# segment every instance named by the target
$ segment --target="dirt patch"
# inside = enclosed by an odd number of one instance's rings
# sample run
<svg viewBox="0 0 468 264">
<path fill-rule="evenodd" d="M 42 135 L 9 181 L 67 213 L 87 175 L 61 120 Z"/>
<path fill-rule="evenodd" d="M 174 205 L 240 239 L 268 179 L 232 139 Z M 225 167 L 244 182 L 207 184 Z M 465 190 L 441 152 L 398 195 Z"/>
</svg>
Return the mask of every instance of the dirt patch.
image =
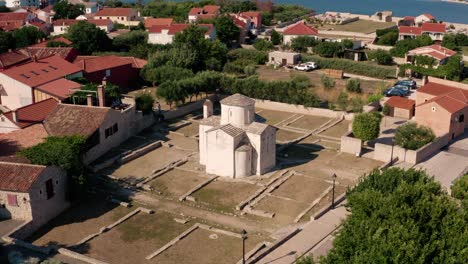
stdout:
<svg viewBox="0 0 468 264">
<path fill-rule="evenodd" d="M 91 198 L 69 209 L 51 221 L 45 226 L 40 229 L 27 240 L 34 243 L 33 244 L 40 246 L 54 245 L 69 246 L 75 244 L 90 234 L 98 232 L 100 228 L 109 225 L 130 212 L 132 209 L 122 207 L 104 200 L 104 197 L 94 197 L 96 198 Z"/>
<path fill-rule="evenodd" d="M 229 212 L 233 212 L 238 204 L 246 199 L 256 191 L 259 187 L 255 185 L 247 183 L 239 182 L 230 182 L 221 180 L 217 180 L 212 182 L 198 191 L 192 195 L 196 198 L 197 202 L 203 205 L 218 211 Z"/>
<path fill-rule="evenodd" d="M 293 223 L 294 219 L 308 206 L 308 202 L 299 202 L 294 200 L 288 199 L 283 198 L 272 195 L 270 195 L 261 200 L 254 208 L 260 210 L 266 211 L 271 213 L 275 213 L 274 220 L 278 223 L 283 225 L 286 224 Z"/>
<path fill-rule="evenodd" d="M 294 175 L 284 183 L 276 190 L 272 193 L 275 195 L 295 200 L 299 202 L 309 202 L 311 203 L 320 196 L 320 194 L 330 185 L 322 180 L 312 178 L 309 176 Z"/>
<path fill-rule="evenodd" d="M 81 251 L 91 257 L 111 263 L 143 263 L 147 262 L 145 257 L 167 243 L 175 237 L 187 229 L 190 226 L 177 223 L 173 220 L 174 216 L 168 213 L 158 211 L 154 214 L 150 215 L 144 213 L 140 213 L 118 226 L 114 229 L 90 241 Z"/>
<path fill-rule="evenodd" d="M 242 258 L 242 240 L 239 238 L 228 236 L 198 228 L 189 235 L 167 250 L 155 258 L 150 262 L 159 264 L 188 263 L 219 264 L 220 263 L 235 263 Z M 246 241 L 246 252 L 252 249 L 257 243 L 261 241 L 258 237 L 250 236 Z"/>
<path fill-rule="evenodd" d="M 153 170 L 162 168 L 172 162 L 185 158 L 189 154 L 184 151 L 173 148 L 164 147 L 160 147 L 152 151 L 147 154 L 142 156 L 123 165 L 110 169 L 108 173 L 119 178 L 145 178 L 151 176 Z"/>
<path fill-rule="evenodd" d="M 179 197 L 198 185 L 199 184 L 207 180 L 208 178 L 198 174 L 181 170 L 174 169 L 151 181 L 149 183 L 154 189 L 156 192 L 160 192 L 165 196 Z"/>
<path fill-rule="evenodd" d="M 198 135 L 199 131 L 199 125 L 198 123 L 194 123 L 192 122 L 191 124 L 184 126 L 174 131 L 176 132 L 184 134 L 187 137 L 191 137 L 197 135 Z"/>
<path fill-rule="evenodd" d="M 276 140 L 280 142 L 284 142 L 293 140 L 298 138 L 304 135 L 305 134 L 293 132 L 286 130 L 282 129 L 278 129 L 276 135 Z"/>
<path fill-rule="evenodd" d="M 395 26 L 395 23 L 389 22 L 379 22 L 368 20 L 359 19 L 359 20 L 345 24 L 346 25 L 334 25 L 330 24 L 318 25 L 320 30 L 333 30 L 338 31 L 357 32 L 369 34 L 374 32 L 378 29 L 383 29 Z"/>
<path fill-rule="evenodd" d="M 294 113 L 277 111 L 263 109 L 261 108 L 256 108 L 257 113 L 259 110 L 260 112 L 256 114 L 255 118 L 257 122 L 266 123 L 272 125 L 274 125 L 294 115 Z"/>
<path fill-rule="evenodd" d="M 322 125 L 332 119 L 325 117 L 308 115 L 304 115 L 304 116 L 289 125 L 289 126 L 294 127 L 300 128 L 308 130 L 313 130 L 320 127 Z"/>
<path fill-rule="evenodd" d="M 197 140 L 192 138 L 188 138 L 184 136 L 173 134 L 169 134 L 166 136 L 168 140 L 167 142 L 179 148 L 190 151 L 197 151 L 198 149 L 198 142 Z"/>
<path fill-rule="evenodd" d="M 326 130 L 320 134 L 318 135 L 320 135 L 337 138 L 339 139 L 348 132 L 349 127 L 351 123 L 351 121 L 344 120 L 342 121 L 336 125 Z"/>
</svg>

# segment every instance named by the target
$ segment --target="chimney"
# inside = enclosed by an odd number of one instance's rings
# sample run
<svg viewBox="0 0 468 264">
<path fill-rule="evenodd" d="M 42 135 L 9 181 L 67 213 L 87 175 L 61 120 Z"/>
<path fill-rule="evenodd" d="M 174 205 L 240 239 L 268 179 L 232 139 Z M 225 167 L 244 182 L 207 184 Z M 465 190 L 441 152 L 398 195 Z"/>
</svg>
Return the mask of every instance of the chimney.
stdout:
<svg viewBox="0 0 468 264">
<path fill-rule="evenodd" d="M 105 86 L 103 85 L 99 85 L 97 91 L 99 93 L 97 93 L 99 105 L 101 107 L 105 107 Z"/>
<path fill-rule="evenodd" d="M 211 100 L 208 99 L 204 102 L 203 107 L 203 118 L 205 119 L 213 115 L 213 102 L 212 104 Z"/>
<path fill-rule="evenodd" d="M 91 94 L 88 94 L 87 97 L 87 106 L 93 106 L 93 98 Z"/>
<path fill-rule="evenodd" d="M 18 122 L 17 113 L 15 109 L 13 112 L 12 110 L 12 114 L 13 120 L 16 124 Z"/>
</svg>

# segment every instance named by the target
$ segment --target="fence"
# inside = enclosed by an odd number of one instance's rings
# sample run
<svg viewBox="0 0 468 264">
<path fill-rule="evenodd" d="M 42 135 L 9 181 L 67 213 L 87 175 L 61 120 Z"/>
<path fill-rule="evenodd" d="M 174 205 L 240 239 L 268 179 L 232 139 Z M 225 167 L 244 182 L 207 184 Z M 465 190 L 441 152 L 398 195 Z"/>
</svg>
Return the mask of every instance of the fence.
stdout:
<svg viewBox="0 0 468 264">
<path fill-rule="evenodd" d="M 167 120 L 177 118 L 188 114 L 192 112 L 197 110 L 202 109 L 204 103 L 206 99 L 201 99 L 201 100 L 196 101 L 182 106 L 177 108 L 178 109 L 170 110 L 168 111 L 163 113 L 165 120 Z M 218 99 L 216 95 L 209 95 L 207 99 L 209 99 L 214 102 L 218 101 Z"/>
<path fill-rule="evenodd" d="M 349 133 L 341 137 L 341 144 L 340 151 L 342 152 L 349 153 L 355 155 L 360 155 L 362 147 L 362 140 L 357 138 L 352 137 L 352 132 L 349 132 Z"/>
<path fill-rule="evenodd" d="M 289 112 L 293 112 L 293 113 L 309 115 L 322 116 L 330 118 L 340 118 L 347 113 L 340 111 L 335 111 L 327 109 L 308 107 L 301 105 L 296 105 L 277 102 L 266 100 L 255 99 L 255 103 L 256 107 L 271 110 Z"/>
</svg>

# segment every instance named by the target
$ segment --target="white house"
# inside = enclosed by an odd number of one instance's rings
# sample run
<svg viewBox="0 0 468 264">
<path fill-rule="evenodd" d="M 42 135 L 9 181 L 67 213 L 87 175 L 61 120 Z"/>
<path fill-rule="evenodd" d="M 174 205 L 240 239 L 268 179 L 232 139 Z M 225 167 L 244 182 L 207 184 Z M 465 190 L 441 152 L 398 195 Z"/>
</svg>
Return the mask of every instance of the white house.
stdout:
<svg viewBox="0 0 468 264">
<path fill-rule="evenodd" d="M 428 22 L 432 22 L 435 21 L 435 17 L 433 15 L 426 13 L 424 14 L 422 14 L 414 18 L 414 20 L 415 24 L 419 24 Z"/>
<path fill-rule="evenodd" d="M 172 24 L 170 25 L 159 25 L 153 26 L 149 29 L 148 40 L 148 44 L 168 44 L 172 43 L 175 35 L 179 32 L 181 32 L 191 25 L 189 24 Z M 198 24 L 199 27 L 206 30 L 205 34 L 205 38 L 211 40 L 216 40 L 216 31 L 215 27 L 211 24 Z"/>
<path fill-rule="evenodd" d="M 83 5 L 85 8 L 85 14 L 87 14 L 96 13 L 98 10 L 98 3 L 96 2 L 87 1 L 79 0 L 68 0 L 69 3 L 72 4 L 76 5 L 79 4 Z"/>
<path fill-rule="evenodd" d="M 255 100 L 239 94 L 236 94 L 221 100 L 221 116 L 213 116 L 213 103 L 207 99 L 203 107 L 204 113 L 204 119 L 200 122 L 199 133 L 200 164 L 205 165 L 207 174 L 208 173 L 230 178 L 240 178 L 255 175 L 261 175 L 268 172 L 276 166 L 276 128 L 264 123 L 259 123 L 254 121 L 255 113 Z"/>
<path fill-rule="evenodd" d="M 318 30 L 312 27 L 308 26 L 303 22 L 299 22 L 286 28 L 283 32 L 283 44 L 287 45 L 291 43 L 292 39 L 296 38 L 300 36 L 306 36 L 311 37 L 317 39 L 318 35 Z"/>
</svg>

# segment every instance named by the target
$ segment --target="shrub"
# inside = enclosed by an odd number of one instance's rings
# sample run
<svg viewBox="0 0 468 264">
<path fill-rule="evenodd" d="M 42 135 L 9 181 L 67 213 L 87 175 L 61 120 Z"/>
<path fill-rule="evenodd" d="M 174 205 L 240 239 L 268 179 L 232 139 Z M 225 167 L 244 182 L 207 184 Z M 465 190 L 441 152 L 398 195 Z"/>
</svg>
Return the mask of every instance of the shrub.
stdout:
<svg viewBox="0 0 468 264">
<path fill-rule="evenodd" d="M 379 38 L 377 42 L 378 45 L 383 45 L 392 46 L 396 43 L 398 39 L 398 35 L 399 35 L 397 31 L 390 31 L 392 32 L 387 32 L 387 33 L 381 36 L 379 36 Z"/>
<path fill-rule="evenodd" d="M 337 101 L 337 103 L 341 110 L 345 111 L 347 110 L 348 100 L 348 94 L 346 92 L 342 91 L 339 95 Z"/>
<path fill-rule="evenodd" d="M 369 95 L 368 99 L 368 103 L 370 103 L 379 102 L 383 97 L 384 96 L 380 93 L 381 94 L 373 94 Z"/>
<path fill-rule="evenodd" d="M 340 56 L 343 51 L 343 47 L 341 43 L 331 42 L 321 42 L 315 46 L 314 51 L 316 53 L 322 57 L 336 57 Z"/>
<path fill-rule="evenodd" d="M 257 39 L 253 45 L 253 46 L 256 50 L 263 51 L 268 51 L 274 48 L 274 47 L 273 43 L 267 40 L 263 39 Z"/>
<path fill-rule="evenodd" d="M 392 67 L 387 67 L 375 65 L 370 65 L 363 62 L 357 62 L 350 60 L 346 59 L 332 58 L 324 58 L 319 56 L 311 55 L 302 55 L 303 61 L 313 61 L 317 63 L 320 68 L 326 68 L 331 69 L 342 70 L 348 73 L 357 74 L 376 78 L 383 79 L 396 76 L 396 69 Z"/>
<path fill-rule="evenodd" d="M 273 29 L 271 33 L 271 41 L 273 45 L 277 45 L 281 44 L 282 40 L 282 35 L 275 30 Z"/>
<path fill-rule="evenodd" d="M 468 174 L 465 175 L 460 177 L 454 181 L 454 183 L 451 188 L 452 190 L 452 196 L 458 199 L 463 200 L 467 199 L 468 201 Z"/>
<path fill-rule="evenodd" d="M 382 114 L 386 116 L 389 116 L 390 114 L 390 106 L 386 104 L 385 104 L 382 110 Z"/>
<path fill-rule="evenodd" d="M 353 122 L 352 126 L 352 130 L 355 137 L 360 139 L 364 141 L 374 140 L 379 136 L 380 130 L 380 122 L 382 118 L 380 114 L 376 112 L 370 113 L 364 113 L 356 115 Z"/>
<path fill-rule="evenodd" d="M 325 75 L 322 75 L 321 80 L 323 87 L 328 90 L 331 89 L 335 87 L 335 81 L 331 78 Z"/>
<path fill-rule="evenodd" d="M 136 107 L 136 109 L 142 111 L 144 115 L 152 112 L 155 99 L 150 95 L 148 94 L 140 94 L 142 95 L 138 95 L 135 99 Z"/>
<path fill-rule="evenodd" d="M 393 59 L 389 52 L 382 50 L 378 50 L 376 51 L 372 51 L 367 53 L 368 59 L 374 61 L 375 61 L 380 65 L 392 65 L 393 63 Z"/>
<path fill-rule="evenodd" d="M 403 148 L 412 150 L 416 150 L 420 148 L 428 143 L 433 141 L 436 138 L 433 132 L 430 128 L 423 126 L 419 126 L 415 123 L 407 123 L 397 128 L 395 135 L 395 143 Z"/>
<path fill-rule="evenodd" d="M 347 91 L 351 92 L 360 93 L 361 93 L 360 81 L 361 80 L 352 78 L 347 81 L 346 86 Z"/>
<path fill-rule="evenodd" d="M 227 55 L 229 61 L 233 61 L 239 59 L 251 60 L 255 62 L 257 64 L 265 64 L 268 60 L 268 56 L 267 52 L 263 51 L 259 51 L 250 49 L 236 49 L 229 51 Z"/>
<path fill-rule="evenodd" d="M 352 112 L 355 113 L 361 113 L 363 110 L 364 102 L 361 97 L 353 97 L 349 102 L 351 109 Z"/>
<path fill-rule="evenodd" d="M 244 73 L 249 76 L 252 75 L 254 75 L 256 73 L 256 69 L 254 65 L 247 65 L 249 66 L 245 66 L 244 69 Z"/>
<path fill-rule="evenodd" d="M 300 36 L 293 39 L 292 39 L 291 43 L 291 47 L 294 51 L 299 52 L 307 52 L 309 47 L 313 47 L 317 45 L 319 43 L 315 38 L 307 36 Z"/>
<path fill-rule="evenodd" d="M 419 36 L 414 39 L 406 39 L 396 42 L 395 47 L 390 50 L 390 54 L 393 56 L 398 57 L 404 57 L 405 55 L 408 51 L 419 47 L 431 45 L 433 42 L 431 38 L 427 35 L 421 35 L 423 36 Z"/>
</svg>

